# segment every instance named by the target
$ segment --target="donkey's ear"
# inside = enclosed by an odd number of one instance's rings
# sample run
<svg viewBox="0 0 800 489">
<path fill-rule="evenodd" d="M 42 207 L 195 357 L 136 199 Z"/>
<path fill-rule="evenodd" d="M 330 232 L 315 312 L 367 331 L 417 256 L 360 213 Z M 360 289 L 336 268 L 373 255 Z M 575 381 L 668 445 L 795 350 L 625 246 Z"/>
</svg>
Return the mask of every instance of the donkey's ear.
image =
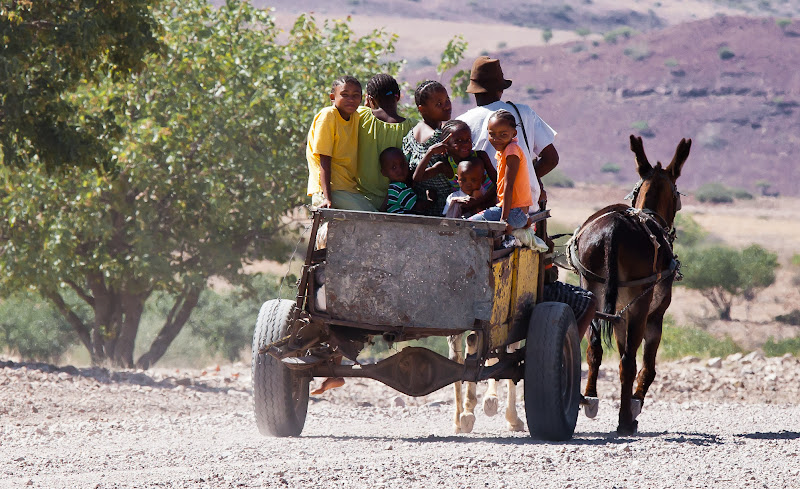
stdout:
<svg viewBox="0 0 800 489">
<path fill-rule="evenodd" d="M 692 141 L 684 138 L 679 143 L 677 146 L 676 151 L 671 163 L 666 169 L 672 176 L 673 180 L 677 179 L 680 175 L 682 167 L 689 155 Z"/>
<path fill-rule="evenodd" d="M 630 148 L 635 155 L 635 159 L 639 176 L 644 179 L 652 171 L 652 167 L 649 162 L 645 154 L 643 146 L 642 138 L 630 134 Z"/>
</svg>

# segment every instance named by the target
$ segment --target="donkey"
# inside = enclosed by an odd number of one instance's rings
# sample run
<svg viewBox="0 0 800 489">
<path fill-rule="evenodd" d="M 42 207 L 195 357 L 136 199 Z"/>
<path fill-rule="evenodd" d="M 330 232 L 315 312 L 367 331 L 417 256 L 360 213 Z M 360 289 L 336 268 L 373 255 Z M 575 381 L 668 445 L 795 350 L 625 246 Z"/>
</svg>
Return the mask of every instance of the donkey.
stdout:
<svg viewBox="0 0 800 489">
<path fill-rule="evenodd" d="M 474 409 L 477 404 L 476 383 L 468 382 L 464 393 L 461 381 L 454 382 L 455 398 L 454 433 L 468 433 L 472 431 L 475 421 Z M 464 349 L 466 343 L 466 354 L 475 354 L 477 347 L 477 337 L 473 334 L 467 334 L 465 343 L 464 339 L 465 333 L 448 336 L 449 352 L 449 358 L 454 361 L 463 364 L 465 360 Z M 508 431 L 524 431 L 524 423 L 519 417 L 516 410 L 516 386 L 511 379 L 507 381 L 507 403 L 505 415 Z M 498 410 L 497 381 L 489 378 L 489 386 L 484 397 L 483 408 L 485 415 L 494 416 Z M 521 346 L 517 343 L 510 346 L 511 351 Z"/>
<path fill-rule="evenodd" d="M 593 320 L 587 352 L 588 375 L 584 398 L 597 398 L 596 382 L 603 353 L 601 331 L 609 344 L 613 333 L 620 356 L 620 374 L 621 388 L 618 433 L 624 435 L 636 433 L 638 426 L 637 417 L 643 404 L 645 396 L 656 374 L 655 359 L 661 338 L 663 317 L 671 301 L 672 285 L 679 273 L 679 263 L 673 254 L 672 245 L 675 236 L 673 226 L 675 216 L 680 207 L 680 196 L 675 185 L 691 149 L 691 140 L 683 139 L 678 143 L 672 162 L 664 169 L 659 162 L 653 167 L 646 157 L 641 137 L 630 135 L 630 144 L 641 180 L 632 193 L 632 206 L 617 204 L 606 207 L 592 215 L 575 233 L 568 246 L 568 257 L 580 275 L 582 287 L 592 291 L 599 299 L 605 321 Z M 644 340 L 643 366 L 638 374 L 636 392 L 633 387 L 636 374 L 636 352 Z"/>
</svg>

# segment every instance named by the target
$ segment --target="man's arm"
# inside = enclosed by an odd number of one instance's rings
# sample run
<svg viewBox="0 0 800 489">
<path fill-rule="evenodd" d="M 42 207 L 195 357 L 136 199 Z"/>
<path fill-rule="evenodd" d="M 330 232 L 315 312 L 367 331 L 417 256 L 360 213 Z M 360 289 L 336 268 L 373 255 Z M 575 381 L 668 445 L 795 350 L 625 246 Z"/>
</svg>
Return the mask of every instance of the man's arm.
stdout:
<svg viewBox="0 0 800 489">
<path fill-rule="evenodd" d="M 553 144 L 549 144 L 540 151 L 539 158 L 534 167 L 537 177 L 541 178 L 549 173 L 558 165 L 559 159 L 558 153 Z"/>
</svg>

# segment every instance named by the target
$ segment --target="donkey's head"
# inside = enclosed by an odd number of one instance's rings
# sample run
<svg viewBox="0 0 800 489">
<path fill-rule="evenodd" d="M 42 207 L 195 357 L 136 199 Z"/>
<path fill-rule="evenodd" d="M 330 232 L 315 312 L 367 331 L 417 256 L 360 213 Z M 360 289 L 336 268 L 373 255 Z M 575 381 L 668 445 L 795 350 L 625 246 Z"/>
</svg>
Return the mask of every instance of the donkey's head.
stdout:
<svg viewBox="0 0 800 489">
<path fill-rule="evenodd" d="M 667 168 L 662 168 L 661 162 L 657 162 L 655 167 L 650 164 L 645 154 L 641 137 L 630 135 L 630 146 L 635 155 L 637 170 L 641 180 L 633 194 L 632 206 L 639 209 L 646 209 L 660 217 L 664 222 L 665 227 L 671 228 L 673 224 L 676 213 L 680 208 L 680 196 L 677 190 L 676 181 L 689 154 L 691 146 L 691 139 L 682 139 L 678 144 L 672 160 Z"/>
</svg>

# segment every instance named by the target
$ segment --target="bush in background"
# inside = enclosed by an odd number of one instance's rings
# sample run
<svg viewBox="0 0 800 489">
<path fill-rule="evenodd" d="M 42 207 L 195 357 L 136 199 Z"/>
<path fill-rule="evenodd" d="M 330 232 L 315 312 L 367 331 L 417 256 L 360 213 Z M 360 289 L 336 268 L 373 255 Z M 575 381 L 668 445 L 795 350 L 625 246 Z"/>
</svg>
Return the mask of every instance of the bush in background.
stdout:
<svg viewBox="0 0 800 489">
<path fill-rule="evenodd" d="M 565 174 L 560 169 L 556 168 L 542 178 L 542 181 L 546 188 L 550 186 L 562 188 L 572 188 L 575 186 L 574 181 Z"/>
<path fill-rule="evenodd" d="M 743 350 L 730 337 L 720 340 L 706 332 L 698 329 L 675 326 L 674 321 L 669 315 L 665 318 L 660 347 L 658 353 L 659 357 L 665 360 L 672 360 L 682 358 L 689 355 L 700 357 L 723 357 Z"/>
<path fill-rule="evenodd" d="M 734 191 L 731 189 L 719 183 L 714 182 L 703 185 L 696 190 L 694 195 L 700 202 L 719 203 L 732 203 L 734 200 Z"/>
<path fill-rule="evenodd" d="M 764 355 L 772 357 L 781 356 L 787 353 L 789 353 L 795 356 L 800 356 L 800 337 L 789 338 L 775 342 L 771 336 L 763 346 Z"/>
<path fill-rule="evenodd" d="M 22 360 L 56 362 L 75 344 L 77 339 L 74 334 L 70 325 L 62 315 L 37 294 L 29 292 L 20 292 L 4 299 L 0 303 L 0 351 L 4 350 L 19 355 Z"/>
</svg>

